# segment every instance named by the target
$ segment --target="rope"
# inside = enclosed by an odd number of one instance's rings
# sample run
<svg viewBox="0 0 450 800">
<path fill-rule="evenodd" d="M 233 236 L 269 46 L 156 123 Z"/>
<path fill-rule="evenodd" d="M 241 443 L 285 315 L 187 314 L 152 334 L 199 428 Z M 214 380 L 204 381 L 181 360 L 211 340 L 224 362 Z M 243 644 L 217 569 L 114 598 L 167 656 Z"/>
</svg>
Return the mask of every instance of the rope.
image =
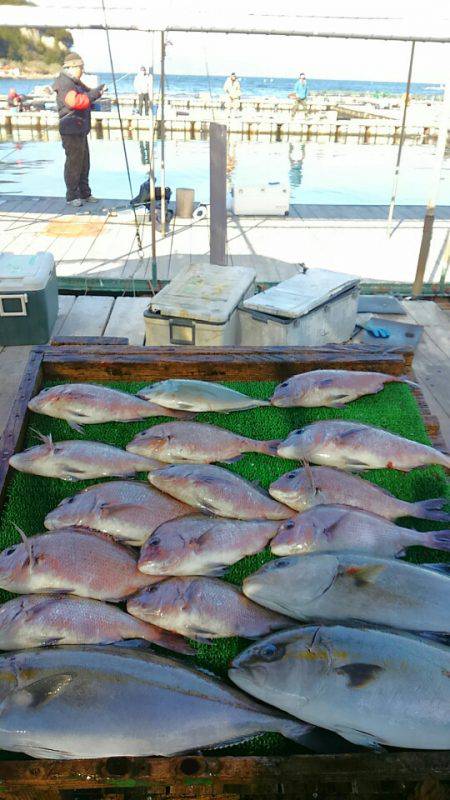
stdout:
<svg viewBox="0 0 450 800">
<path fill-rule="evenodd" d="M 108 51 L 115 97 L 117 107 L 121 138 L 125 161 L 130 192 L 130 200 L 133 200 L 133 193 L 128 156 L 126 148 L 121 111 L 120 108 L 116 77 L 114 66 L 110 39 L 109 28 L 107 22 L 107 17 L 105 0 L 102 0 L 102 5 L 104 16 L 104 20 Z M 132 205 L 136 231 L 136 238 L 138 245 L 139 258 L 143 259 L 143 249 L 136 209 Z"/>
</svg>

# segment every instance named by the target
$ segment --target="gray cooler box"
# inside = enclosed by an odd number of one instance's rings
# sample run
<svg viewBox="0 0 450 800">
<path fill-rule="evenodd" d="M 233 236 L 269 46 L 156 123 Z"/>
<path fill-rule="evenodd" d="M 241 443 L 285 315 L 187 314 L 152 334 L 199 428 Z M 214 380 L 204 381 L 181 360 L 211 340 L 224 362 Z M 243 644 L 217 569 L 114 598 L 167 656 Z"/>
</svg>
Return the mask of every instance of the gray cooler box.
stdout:
<svg viewBox="0 0 450 800">
<path fill-rule="evenodd" d="M 244 301 L 239 307 L 241 339 L 239 343 L 243 345 L 278 346 L 318 346 L 322 344 L 346 342 L 350 337 L 355 326 L 359 293 L 359 277 L 318 269 L 310 269 Z"/>
<path fill-rule="evenodd" d="M 17 255 L 8 252 L 0 254 L 0 345 L 6 346 L 39 344 L 46 343 L 49 339 L 58 314 L 58 290 L 54 259 L 50 253 L 40 252 L 33 255 Z"/>
</svg>

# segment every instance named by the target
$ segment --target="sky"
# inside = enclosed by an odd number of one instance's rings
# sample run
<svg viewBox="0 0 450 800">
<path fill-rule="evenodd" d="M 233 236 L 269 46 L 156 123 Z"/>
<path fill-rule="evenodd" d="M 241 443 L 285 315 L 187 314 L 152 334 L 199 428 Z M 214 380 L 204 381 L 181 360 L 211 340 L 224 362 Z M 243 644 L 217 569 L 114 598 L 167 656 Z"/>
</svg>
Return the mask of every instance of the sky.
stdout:
<svg viewBox="0 0 450 800">
<path fill-rule="evenodd" d="M 304 38 L 296 37 L 172 33 L 167 51 L 166 71 L 170 74 L 201 74 L 224 75 L 233 70 L 242 76 L 249 75 L 273 77 L 297 76 L 300 70 L 312 78 L 387 81 L 406 81 L 410 50 L 410 43 L 357 40 Z M 425 9 L 434 19 L 449 16 L 449 0 L 430 0 L 425 4 L 416 0 L 377 0 L 376 7 L 365 0 L 312 0 L 302 0 L 301 11 L 303 15 L 393 17 L 422 17 Z M 123 72 L 135 71 L 141 63 L 152 65 L 153 35 L 134 32 L 110 32 L 115 70 Z M 450 75 L 450 45 L 417 43 L 412 81 L 442 84 Z M 74 49 L 84 57 L 87 71 L 110 71 L 105 33 L 100 31 L 73 31 Z M 266 14 L 300 13 L 298 0 L 262 0 L 250 2 L 243 0 L 227 0 L 227 9 L 231 24 L 236 11 Z M 133 0 L 106 0 L 107 7 L 128 8 L 133 5 Z M 77 0 L 77 8 L 99 8 L 99 0 Z M 159 40 L 155 37 L 154 57 L 155 73 L 159 71 Z M 35 0 L 36 4 L 46 8 L 56 5 L 55 0 Z M 171 6 L 176 8 L 177 0 L 172 0 Z M 58 7 L 65 5 L 63 0 Z"/>
</svg>

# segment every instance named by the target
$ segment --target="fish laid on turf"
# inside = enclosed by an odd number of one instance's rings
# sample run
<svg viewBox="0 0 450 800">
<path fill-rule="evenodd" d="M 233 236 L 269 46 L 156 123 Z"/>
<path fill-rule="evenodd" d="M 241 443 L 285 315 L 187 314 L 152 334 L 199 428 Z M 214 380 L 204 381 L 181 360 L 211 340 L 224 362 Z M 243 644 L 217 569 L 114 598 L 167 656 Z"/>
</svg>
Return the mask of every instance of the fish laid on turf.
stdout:
<svg viewBox="0 0 450 800">
<path fill-rule="evenodd" d="M 53 442 L 51 437 L 40 437 L 46 440 L 44 444 L 32 447 L 22 452 L 14 454 L 9 461 L 10 465 L 19 471 L 47 477 L 58 478 L 68 481 L 76 481 L 106 477 L 129 477 L 138 472 L 147 471 L 161 464 L 151 459 L 130 453 L 110 445 L 94 441 L 71 440 L 58 442 Z"/>
<path fill-rule="evenodd" d="M 279 522 L 268 520 L 245 520 L 207 517 L 199 515 L 193 515 L 174 520 L 168 521 L 155 530 L 142 547 L 138 564 L 139 569 L 147 574 L 170 575 L 220 575 L 230 566 L 244 557 L 262 551 L 277 532 Z"/>
<path fill-rule="evenodd" d="M 159 525 L 192 512 L 192 508 L 157 490 L 146 482 L 136 481 L 109 481 L 104 483 L 92 485 L 71 497 L 66 498 L 52 511 L 45 518 L 45 527 L 50 530 L 70 526 L 82 526 L 107 533 L 123 543 L 138 546 L 142 545 Z"/>
<path fill-rule="evenodd" d="M 126 447 L 127 451 L 169 463 L 203 463 L 233 461 L 239 460 L 244 452 L 257 452 L 275 456 L 280 440 L 265 441 L 257 440 L 225 430 L 217 426 L 193 422 L 172 422 L 154 426 L 138 435 Z"/>
<path fill-rule="evenodd" d="M 39 394 L 32 398 L 28 404 L 28 408 L 35 412 L 57 418 L 65 419 L 74 430 L 82 430 L 81 426 L 86 424 L 105 423 L 117 421 L 122 422 L 129 422 L 156 416 L 165 416 L 186 418 L 190 415 L 147 402 L 136 396 L 104 386 L 86 383 L 69 383 L 42 390 Z"/>
<path fill-rule="evenodd" d="M 29 595 L 16 598 L 0 606 L 0 650 L 16 650 L 53 645 L 65 645 L 106 644 L 128 639 L 143 639 L 169 649 L 184 653 L 193 652 L 187 643 L 180 637 L 148 623 L 141 621 L 110 604 L 87 598 L 61 594 L 57 595 Z"/>
<path fill-rule="evenodd" d="M 418 385 L 405 378 L 378 372 L 324 369 L 307 372 L 293 376 L 277 386 L 271 400 L 272 405 L 279 407 L 330 407 L 339 408 L 359 397 L 380 392 L 386 383 L 393 382 L 403 382 L 415 387 Z"/>
<path fill-rule="evenodd" d="M 314 553 L 303 556 L 284 557 L 270 562 L 244 580 L 243 591 L 249 598 L 271 609 L 302 620 L 320 619 L 343 622 L 355 620 L 409 630 L 450 633 L 450 565 L 416 565 L 397 560 L 376 558 L 358 553 Z"/>
<path fill-rule="evenodd" d="M 329 467 L 313 467 L 307 466 L 286 473 L 270 485 L 269 492 L 274 498 L 298 511 L 304 511 L 317 505 L 326 504 L 342 504 L 357 507 L 392 520 L 405 516 L 409 516 L 438 521 L 450 521 L 450 514 L 441 510 L 446 502 L 446 498 L 434 498 L 411 503 L 397 498 L 381 487 L 357 476 Z"/>
<path fill-rule="evenodd" d="M 226 517 L 242 519 L 283 519 L 292 516 L 291 510 L 275 501 L 266 493 L 258 487 L 226 469 L 214 465 L 176 464 L 150 472 L 148 477 L 152 485 L 200 511 Z"/>
<path fill-rule="evenodd" d="M 193 412 L 221 411 L 225 412 L 240 411 L 262 406 L 270 405 L 269 401 L 250 397 L 220 384 L 207 381 L 180 379 L 170 379 L 144 387 L 138 392 L 138 396 L 157 404 L 170 408 Z"/>
<path fill-rule="evenodd" d="M 450 551 L 450 530 L 422 532 L 398 526 L 378 515 L 344 505 L 319 505 L 284 522 L 279 526 L 277 535 L 271 540 L 271 550 L 276 556 L 299 555 L 316 552 L 363 552 L 369 555 L 388 558 L 405 555 L 405 548 L 416 545 Z"/>
<path fill-rule="evenodd" d="M 218 638 L 237 636 L 248 638 L 257 638 L 293 624 L 293 620 L 263 608 L 245 597 L 237 587 L 216 578 L 206 577 L 170 577 L 160 583 L 147 588 L 130 599 L 127 604 L 128 613 L 153 624 L 196 640 L 203 641 Z"/>
<path fill-rule="evenodd" d="M 45 648 L 6 655 L 0 658 L 0 748 L 22 752 L 37 757 L 56 759 L 159 755 L 168 756 L 227 744 L 273 730 L 299 742 L 311 728 L 273 708 L 267 707 L 217 679 L 174 660 L 150 653 L 126 651 L 119 647 L 83 647 Z"/>
<path fill-rule="evenodd" d="M 23 542 L 9 547 L 0 553 L 0 588 L 19 594 L 63 592 L 101 600 L 119 601 L 131 595 L 159 578 L 146 576 L 137 569 L 137 556 L 132 550 L 121 545 L 105 534 L 91 532 L 83 529 L 68 528 L 26 538 Z"/>
<path fill-rule="evenodd" d="M 449 690 L 450 648 L 429 642 L 419 637 L 400 634 L 396 632 L 365 629 L 360 627 L 326 626 L 312 625 L 280 632 L 252 645 L 234 659 L 228 675 L 237 686 L 254 696 L 316 725 L 331 729 L 352 743 L 376 749 L 383 745 L 405 748 L 450 750 L 450 695 Z"/>
<path fill-rule="evenodd" d="M 398 436 L 387 431 L 354 421 L 334 420 L 323 420 L 311 424 L 301 429 L 292 432 L 278 448 L 278 456 L 291 459 L 304 459 L 315 464 L 333 466 L 352 471 L 387 468 L 408 471 L 416 467 L 433 464 L 438 464 L 450 469 L 450 456 L 443 453 L 429 446 Z"/>
</svg>

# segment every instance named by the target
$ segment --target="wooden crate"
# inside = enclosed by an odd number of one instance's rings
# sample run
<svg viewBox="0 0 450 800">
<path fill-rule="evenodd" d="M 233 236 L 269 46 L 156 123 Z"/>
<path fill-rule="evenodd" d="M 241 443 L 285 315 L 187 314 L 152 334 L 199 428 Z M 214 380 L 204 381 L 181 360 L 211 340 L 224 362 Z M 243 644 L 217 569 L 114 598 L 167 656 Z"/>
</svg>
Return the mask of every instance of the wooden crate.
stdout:
<svg viewBox="0 0 450 800">
<path fill-rule="evenodd" d="M 301 755 L 286 757 L 205 757 L 197 755 L 172 758 L 119 758 L 65 761 L 15 759 L 0 761 L 0 800 L 93 800 L 98 797 L 113 800 L 160 800 L 164 798 L 196 798 L 222 800 L 255 799 L 342 800 L 444 800 L 450 796 L 450 752 L 424 751 L 400 751 L 380 754 L 366 753 L 338 755 Z M 0 444 L 0 510 L 9 476 L 8 462 L 11 455 L 21 449 L 28 421 L 27 403 L 46 380 L 101 381 L 145 381 L 174 377 L 214 380 L 282 380 L 296 373 L 318 368 L 343 368 L 381 371 L 398 375 L 411 372 L 412 351 L 361 345 L 328 346 L 317 348 L 162 348 L 131 347 L 112 341 L 106 344 L 100 340 L 87 340 L 83 345 L 65 341 L 54 342 L 56 346 L 37 347 L 33 350 Z M 437 420 L 431 416 L 419 389 L 415 391 L 428 433 L 436 446 L 442 446 Z"/>
</svg>

